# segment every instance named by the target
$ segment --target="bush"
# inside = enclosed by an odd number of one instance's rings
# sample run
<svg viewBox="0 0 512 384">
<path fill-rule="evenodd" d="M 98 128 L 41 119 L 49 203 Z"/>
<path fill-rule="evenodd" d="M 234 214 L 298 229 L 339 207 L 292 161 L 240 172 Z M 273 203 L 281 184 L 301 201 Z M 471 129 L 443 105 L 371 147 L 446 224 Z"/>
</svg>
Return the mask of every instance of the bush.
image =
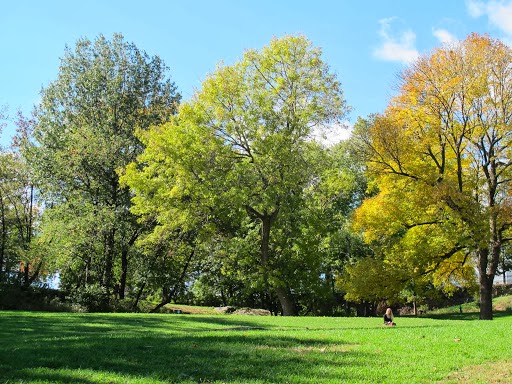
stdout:
<svg viewBox="0 0 512 384">
<path fill-rule="evenodd" d="M 110 310 L 110 300 L 104 288 L 96 284 L 79 287 L 73 291 L 68 298 L 71 303 L 72 310 L 76 312 L 106 312 Z"/>
<path fill-rule="evenodd" d="M 66 311 L 70 308 L 63 302 L 64 294 L 58 290 L 40 287 L 25 287 L 15 284 L 0 284 L 0 309 L 7 310 L 21 310 L 44 311 Z"/>
<path fill-rule="evenodd" d="M 111 309 L 114 312 L 123 313 L 127 313 L 134 312 L 133 303 L 133 299 L 129 299 L 127 298 L 125 299 L 117 300 L 112 304 Z"/>
<path fill-rule="evenodd" d="M 508 295 L 512 295 L 512 284 L 497 284 L 493 286 L 494 293 L 493 291 L 493 296 L 496 297 Z"/>
</svg>

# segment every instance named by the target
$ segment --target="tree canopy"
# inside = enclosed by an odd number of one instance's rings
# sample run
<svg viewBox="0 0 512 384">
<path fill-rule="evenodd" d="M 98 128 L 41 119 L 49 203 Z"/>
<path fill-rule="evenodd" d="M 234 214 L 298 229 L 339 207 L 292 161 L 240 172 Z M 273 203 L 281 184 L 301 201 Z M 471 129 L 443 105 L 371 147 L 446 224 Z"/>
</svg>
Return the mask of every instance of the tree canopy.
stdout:
<svg viewBox="0 0 512 384">
<path fill-rule="evenodd" d="M 387 240 L 384 250 L 386 263 L 407 268 L 411 277 L 433 273 L 440 284 L 462 284 L 473 275 L 476 267 L 480 284 L 481 319 L 492 319 L 492 285 L 498 266 L 503 245 L 510 240 L 511 210 L 511 142 L 510 129 L 512 114 L 512 50 L 499 41 L 488 37 L 473 34 L 457 44 L 436 49 L 429 55 L 421 58 L 402 73 L 400 92 L 392 100 L 384 115 L 374 117 L 368 129 L 359 135 L 360 142 L 364 144 L 369 167 L 379 191 L 376 196 L 366 201 L 357 212 L 356 221 L 369 241 Z"/>
<path fill-rule="evenodd" d="M 358 314 L 374 314 L 378 303 L 413 303 L 447 293 L 479 288 L 481 319 L 492 319 L 492 288 L 494 277 L 510 268 L 511 188 L 512 50 L 498 40 L 472 33 L 465 40 L 438 48 L 406 67 L 399 75 L 399 88 L 384 113 L 358 119 L 349 140 L 326 146 L 324 136 L 339 133 L 350 110 L 338 77 L 323 59 L 322 50 L 302 35 L 275 38 L 262 48 L 248 50 L 234 64 L 219 63 L 189 100 L 183 103 L 164 63 L 115 34 L 110 41 L 101 35 L 93 41 L 83 38 L 64 52 L 57 78 L 44 88 L 31 120 L 19 115 L 18 132 L 10 148 L 0 148 L 0 297 L 12 287 L 28 293 L 32 284 L 52 272 L 59 272 L 60 287 L 73 302 L 86 309 L 137 308 L 140 299 L 157 311 L 170 301 L 260 307 L 283 315 L 348 313 L 347 300 L 356 303 Z M 8 110 L 0 107 L 0 133 Z"/>
<path fill-rule="evenodd" d="M 57 79 L 42 91 L 42 99 L 35 112 L 36 121 L 31 140 L 25 143 L 25 152 L 34 170 L 39 187 L 46 202 L 45 217 L 42 222 L 42 237 L 60 256 L 59 266 L 62 284 L 77 287 L 95 284 L 101 286 L 107 296 L 115 292 L 122 298 L 126 288 L 129 261 L 134 243 L 143 228 L 129 211 L 131 194 L 128 189 L 119 185 L 117 170 L 127 165 L 142 151 L 142 145 L 135 135 L 135 129 L 144 130 L 154 124 L 165 122 L 176 111 L 180 98 L 175 86 L 167 76 L 167 68 L 158 56 L 151 57 L 131 43 L 127 43 L 121 35 L 115 34 L 110 42 L 102 35 L 94 41 L 80 39 L 74 48 L 67 48 L 62 59 Z"/>
<path fill-rule="evenodd" d="M 134 212 L 148 216 L 157 215 L 158 223 L 174 230 L 198 228 L 198 232 L 213 230 L 218 234 L 228 234 L 232 241 L 252 238 L 252 245 L 243 248 L 248 252 L 246 259 L 252 266 L 252 275 L 264 289 L 278 296 L 284 314 L 296 314 L 292 291 L 299 286 L 292 276 L 314 265 L 306 259 L 312 252 L 305 250 L 296 257 L 299 238 L 305 234 L 298 213 L 307 206 L 308 193 L 317 187 L 323 171 L 325 152 L 315 140 L 315 134 L 341 125 L 348 110 L 339 81 L 322 59 L 320 49 L 314 47 L 305 37 L 289 36 L 274 40 L 260 51 L 250 50 L 245 53 L 243 59 L 233 65 L 220 65 L 203 83 L 202 87 L 189 102 L 182 104 L 176 119 L 140 135 L 147 148 L 138 159 L 138 164 L 129 165 L 124 179 L 136 192 Z"/>
</svg>

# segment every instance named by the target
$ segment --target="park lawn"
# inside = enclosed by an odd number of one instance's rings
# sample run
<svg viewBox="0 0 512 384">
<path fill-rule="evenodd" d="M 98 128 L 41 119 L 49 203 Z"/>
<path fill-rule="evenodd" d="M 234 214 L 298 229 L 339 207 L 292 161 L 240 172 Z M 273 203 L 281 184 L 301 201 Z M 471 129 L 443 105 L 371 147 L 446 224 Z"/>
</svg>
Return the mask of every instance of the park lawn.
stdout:
<svg viewBox="0 0 512 384">
<path fill-rule="evenodd" d="M 225 315 L 91 314 L 0 311 L 0 383 L 227 383 L 231 384 L 270 383 L 470 383 L 499 383 L 512 382 L 512 347 L 511 342 L 512 316 L 499 315 L 492 321 L 477 321 L 473 315 L 461 320 L 421 318 L 397 318 L 398 327 L 382 327 L 380 318 L 265 317 Z"/>
</svg>

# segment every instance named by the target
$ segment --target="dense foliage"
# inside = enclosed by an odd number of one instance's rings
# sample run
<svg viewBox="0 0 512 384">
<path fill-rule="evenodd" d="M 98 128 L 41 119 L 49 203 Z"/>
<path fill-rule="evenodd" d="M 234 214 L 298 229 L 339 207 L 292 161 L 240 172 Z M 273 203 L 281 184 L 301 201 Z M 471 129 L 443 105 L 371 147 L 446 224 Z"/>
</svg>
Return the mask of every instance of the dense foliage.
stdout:
<svg viewBox="0 0 512 384">
<path fill-rule="evenodd" d="M 431 303 L 462 292 L 467 296 L 478 284 L 482 318 L 492 318 L 491 300 L 494 277 L 510 268 L 510 130 L 512 113 L 511 50 L 499 41 L 476 35 L 420 58 L 401 73 L 400 91 L 383 114 L 358 119 L 349 140 L 328 146 L 323 138 L 340 134 L 349 111 L 339 79 L 324 60 L 321 50 L 301 35 L 276 38 L 260 50 L 249 50 L 233 65 L 218 64 L 188 102 L 183 102 L 160 57 L 146 54 L 117 34 L 111 38 L 79 39 L 73 48 L 66 48 L 56 79 L 45 88 L 30 120 L 20 116 L 12 147 L 0 149 L 0 299 L 13 296 L 30 302 L 30 294 L 46 295 L 40 287 L 53 275 L 61 290 L 47 295 L 49 305 L 72 301 L 72 308 L 80 311 L 137 310 L 142 303 L 151 303 L 153 312 L 171 302 L 220 306 L 259 307 L 284 315 L 307 314 L 374 314 L 381 305 Z M 0 108 L 0 130 L 6 117 L 6 108 Z M 0 307 L 11 307 L 12 300 L 0 300 Z"/>
<path fill-rule="evenodd" d="M 260 51 L 247 51 L 241 61 L 231 66 L 219 66 L 205 81 L 192 100 L 182 105 L 176 119 L 140 135 L 147 149 L 127 170 L 124 179 L 136 193 L 134 212 L 145 217 L 154 217 L 158 224 L 151 240 L 161 242 L 162 232 L 185 236 L 190 246 L 182 252 L 194 252 L 204 266 L 213 270 L 199 277 L 199 284 L 210 286 L 216 280 L 228 290 L 238 285 L 247 297 L 258 296 L 255 303 L 272 310 L 276 297 L 283 314 L 296 314 L 300 296 L 305 308 L 320 294 L 327 280 L 326 260 L 332 236 L 339 232 L 342 224 L 333 214 L 326 223 L 323 216 L 338 208 L 337 215 L 351 203 L 351 195 L 358 185 L 345 180 L 357 176 L 336 157 L 343 151 L 343 147 L 327 149 L 314 139 L 329 126 L 339 127 L 347 110 L 340 85 L 320 56 L 320 51 L 305 38 L 292 36 L 274 40 Z"/>
<path fill-rule="evenodd" d="M 366 153 L 370 171 L 379 190 L 379 194 L 365 202 L 356 215 L 357 225 L 363 229 L 369 241 L 385 240 L 382 244 L 383 263 L 376 270 L 393 288 L 424 284 L 424 277 L 430 275 L 434 283 L 442 286 L 470 284 L 478 272 L 480 292 L 481 319 L 492 319 L 492 285 L 499 267 L 504 245 L 511 240 L 512 139 L 510 133 L 512 114 L 512 50 L 498 40 L 471 34 L 467 39 L 452 46 L 439 48 L 430 55 L 422 58 L 402 73 L 400 93 L 393 99 L 383 116 L 374 116 L 367 129 L 360 132 L 359 139 Z"/>
<path fill-rule="evenodd" d="M 133 245 L 145 228 L 130 211 L 131 192 L 119 184 L 117 170 L 127 165 L 142 151 L 142 146 L 135 134 L 136 129 L 145 130 L 151 125 L 165 122 L 176 110 L 180 97 L 173 84 L 166 76 L 166 67 L 157 56 L 150 57 L 132 44 L 125 42 L 122 36 L 114 35 L 112 42 L 101 36 L 93 42 L 86 39 L 79 40 L 74 50 L 67 48 L 61 62 L 58 78 L 42 91 L 42 99 L 35 111 L 35 121 L 31 138 L 23 143 L 23 152 L 30 164 L 41 195 L 39 200 L 46 206 L 37 237 L 47 253 L 51 253 L 59 273 L 61 285 L 65 290 L 80 290 L 94 284 L 102 290 L 107 305 L 112 294 L 123 299 L 131 278 L 135 273 L 130 266 L 141 254 Z"/>
</svg>

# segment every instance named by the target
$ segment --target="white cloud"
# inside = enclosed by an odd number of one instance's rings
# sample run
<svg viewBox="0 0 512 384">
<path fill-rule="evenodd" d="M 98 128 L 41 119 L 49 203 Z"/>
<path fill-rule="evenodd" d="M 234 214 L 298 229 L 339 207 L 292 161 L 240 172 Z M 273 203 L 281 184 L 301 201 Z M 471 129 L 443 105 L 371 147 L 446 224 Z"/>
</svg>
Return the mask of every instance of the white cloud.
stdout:
<svg viewBox="0 0 512 384">
<path fill-rule="evenodd" d="M 396 35 L 391 34 L 391 23 L 397 19 L 395 18 L 386 18 L 379 21 L 381 27 L 379 31 L 379 34 L 382 40 L 382 44 L 373 51 L 374 56 L 382 60 L 389 61 L 395 61 L 407 64 L 413 62 L 420 56 L 415 46 L 416 34 L 410 29 L 403 31 Z"/>
<path fill-rule="evenodd" d="M 470 16 L 476 18 L 486 15 L 490 24 L 500 29 L 508 35 L 512 37 L 512 1 L 505 2 L 497 0 L 493 0 L 486 2 L 475 0 L 466 0 L 466 7 Z"/>
<path fill-rule="evenodd" d="M 328 126 L 318 127 L 312 131 L 312 138 L 327 147 L 329 147 L 350 138 L 352 132 L 353 126 L 350 122 L 346 121 L 341 124 L 333 124 Z"/>
<path fill-rule="evenodd" d="M 433 28 L 432 31 L 433 35 L 443 44 L 448 44 L 448 45 L 456 43 L 458 40 L 455 36 L 446 30 L 444 29 L 439 29 Z"/>
<path fill-rule="evenodd" d="M 471 17 L 476 18 L 480 17 L 481 16 L 485 13 L 485 5 L 483 2 L 474 0 L 466 0 L 466 7 Z"/>
</svg>

